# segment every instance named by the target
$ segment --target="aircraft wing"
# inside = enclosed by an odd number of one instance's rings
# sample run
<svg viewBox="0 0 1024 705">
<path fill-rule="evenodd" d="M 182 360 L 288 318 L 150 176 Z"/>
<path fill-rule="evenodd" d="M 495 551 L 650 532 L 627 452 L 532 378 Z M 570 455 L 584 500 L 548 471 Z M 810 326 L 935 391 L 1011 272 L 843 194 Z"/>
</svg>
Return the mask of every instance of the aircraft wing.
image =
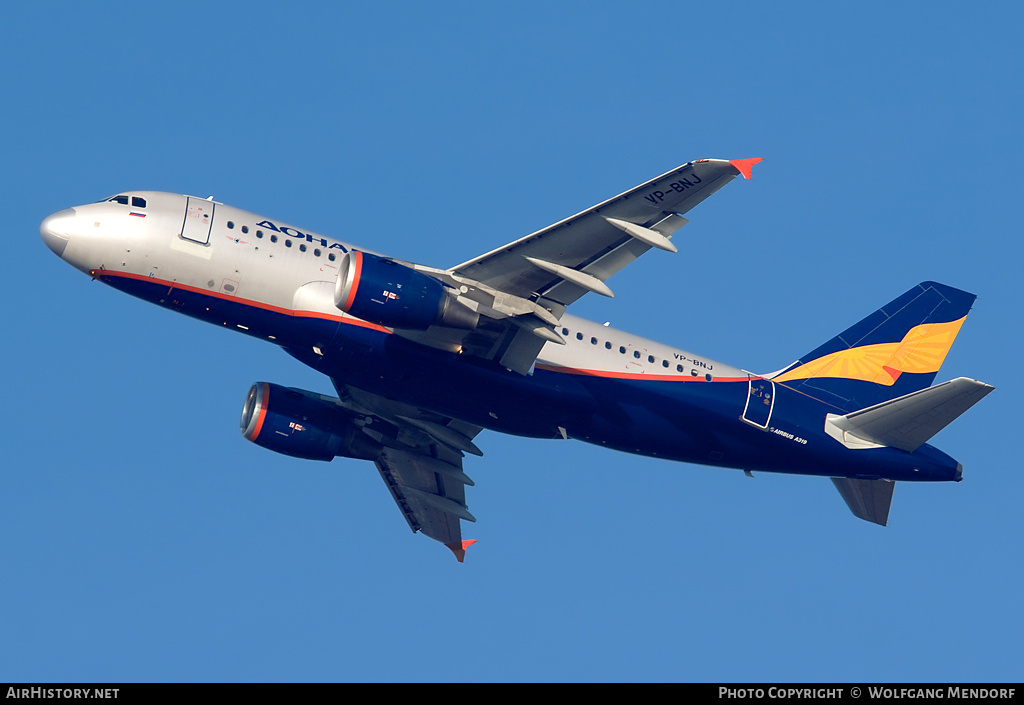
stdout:
<svg viewBox="0 0 1024 705">
<path fill-rule="evenodd" d="M 469 479 L 462 471 L 462 455 L 439 447 L 434 453 L 386 449 L 375 462 L 380 474 L 411 529 L 443 543 L 454 551 L 461 562 L 462 558 L 458 551 L 462 547 L 461 520 L 475 522 L 475 518 L 468 511 L 465 500 L 465 487 Z"/>
<path fill-rule="evenodd" d="M 466 505 L 465 487 L 475 484 L 462 470 L 463 452 L 483 455 L 471 440 L 481 429 L 477 426 L 448 418 L 408 405 L 392 401 L 342 384 L 335 380 L 340 405 L 362 417 L 362 431 L 385 447 L 375 463 L 388 489 L 411 529 L 443 543 L 451 549 L 459 561 L 463 560 L 466 547 L 474 541 L 462 541 L 461 520 L 476 522 Z"/>
<path fill-rule="evenodd" d="M 612 296 L 604 281 L 652 247 L 673 251 L 677 249 L 668 238 L 689 221 L 681 216 L 742 173 L 748 179 L 752 166 L 761 159 L 743 160 L 699 160 L 688 163 L 586 210 L 491 252 L 459 265 L 450 271 L 510 294 L 526 298 L 539 297 L 567 306 L 589 291 Z"/>
<path fill-rule="evenodd" d="M 614 296 L 605 280 L 653 247 L 673 252 L 679 250 L 670 237 L 688 221 L 683 215 L 740 174 L 749 179 L 752 166 L 762 159 L 738 160 L 699 160 L 690 162 L 567 219 L 448 270 L 431 272 L 459 292 L 458 301 L 481 315 L 479 325 L 471 332 L 432 328 L 424 333 L 401 333 L 415 341 L 493 360 L 520 374 L 528 373 L 545 343 L 565 344 L 555 329 L 567 306 L 589 292 Z"/>
</svg>

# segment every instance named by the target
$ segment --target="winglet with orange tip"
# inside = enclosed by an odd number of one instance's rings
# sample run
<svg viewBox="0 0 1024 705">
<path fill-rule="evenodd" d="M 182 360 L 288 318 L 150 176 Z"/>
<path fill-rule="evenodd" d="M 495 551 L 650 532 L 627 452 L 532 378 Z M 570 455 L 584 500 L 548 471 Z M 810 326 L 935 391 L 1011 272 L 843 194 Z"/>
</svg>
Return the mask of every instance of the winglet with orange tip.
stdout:
<svg viewBox="0 0 1024 705">
<path fill-rule="evenodd" d="M 748 159 L 730 160 L 730 162 L 745 178 L 750 180 L 753 166 L 763 160 L 763 158 L 750 158 Z"/>
<path fill-rule="evenodd" d="M 468 547 L 477 542 L 476 540 L 465 540 L 460 543 L 453 542 L 445 544 L 454 554 L 457 559 L 460 563 L 464 562 L 465 552 Z"/>
</svg>

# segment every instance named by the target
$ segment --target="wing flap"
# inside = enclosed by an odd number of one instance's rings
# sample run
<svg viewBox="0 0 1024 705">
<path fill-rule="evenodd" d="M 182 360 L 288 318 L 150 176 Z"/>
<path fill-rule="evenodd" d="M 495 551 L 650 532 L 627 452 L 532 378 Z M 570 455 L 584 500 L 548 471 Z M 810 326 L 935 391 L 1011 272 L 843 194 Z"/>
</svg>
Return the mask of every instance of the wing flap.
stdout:
<svg viewBox="0 0 1024 705">
<path fill-rule="evenodd" d="M 465 505 L 465 486 L 472 483 L 461 471 L 461 455 L 457 465 L 447 461 L 456 459 L 454 451 L 448 451 L 453 457 L 444 460 L 409 451 L 386 448 L 376 462 L 377 468 L 411 529 L 443 543 L 458 543 L 462 541 L 460 520 L 476 521 Z M 440 449 L 442 455 L 448 449 Z"/>
<path fill-rule="evenodd" d="M 476 521 L 466 506 L 466 487 L 475 485 L 463 470 L 463 451 L 482 454 L 472 441 L 482 427 L 434 413 L 349 386 L 337 379 L 332 379 L 339 396 L 336 403 L 362 418 L 362 431 L 383 447 L 374 462 L 384 482 L 412 531 L 421 533 L 449 546 L 461 562 L 466 544 L 462 539 L 460 521 Z"/>
</svg>

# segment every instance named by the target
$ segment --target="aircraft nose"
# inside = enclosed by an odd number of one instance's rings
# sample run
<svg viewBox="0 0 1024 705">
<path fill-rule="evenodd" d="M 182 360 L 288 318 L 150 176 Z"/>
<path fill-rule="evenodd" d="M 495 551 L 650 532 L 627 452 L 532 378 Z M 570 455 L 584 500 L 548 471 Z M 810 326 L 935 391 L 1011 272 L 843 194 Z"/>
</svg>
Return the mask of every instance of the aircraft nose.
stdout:
<svg viewBox="0 0 1024 705">
<path fill-rule="evenodd" d="M 70 237 L 70 227 L 77 212 L 73 208 L 59 211 L 50 215 L 43 220 L 40 226 L 41 239 L 57 256 L 62 257 Z"/>
</svg>

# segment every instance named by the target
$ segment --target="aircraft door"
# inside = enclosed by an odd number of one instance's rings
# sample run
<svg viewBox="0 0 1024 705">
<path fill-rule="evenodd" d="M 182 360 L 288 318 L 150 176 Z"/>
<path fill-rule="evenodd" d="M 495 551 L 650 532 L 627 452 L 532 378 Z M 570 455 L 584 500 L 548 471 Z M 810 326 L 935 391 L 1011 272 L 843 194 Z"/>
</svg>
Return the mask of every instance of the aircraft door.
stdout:
<svg viewBox="0 0 1024 705">
<path fill-rule="evenodd" d="M 767 429 L 774 406 L 775 396 L 774 382 L 765 378 L 749 376 L 748 381 L 748 395 L 742 418 L 746 422 L 763 429 Z"/>
<path fill-rule="evenodd" d="M 209 240 L 215 206 L 214 202 L 188 196 L 186 211 L 181 234 L 182 238 L 202 244 L 207 244 Z"/>
</svg>

